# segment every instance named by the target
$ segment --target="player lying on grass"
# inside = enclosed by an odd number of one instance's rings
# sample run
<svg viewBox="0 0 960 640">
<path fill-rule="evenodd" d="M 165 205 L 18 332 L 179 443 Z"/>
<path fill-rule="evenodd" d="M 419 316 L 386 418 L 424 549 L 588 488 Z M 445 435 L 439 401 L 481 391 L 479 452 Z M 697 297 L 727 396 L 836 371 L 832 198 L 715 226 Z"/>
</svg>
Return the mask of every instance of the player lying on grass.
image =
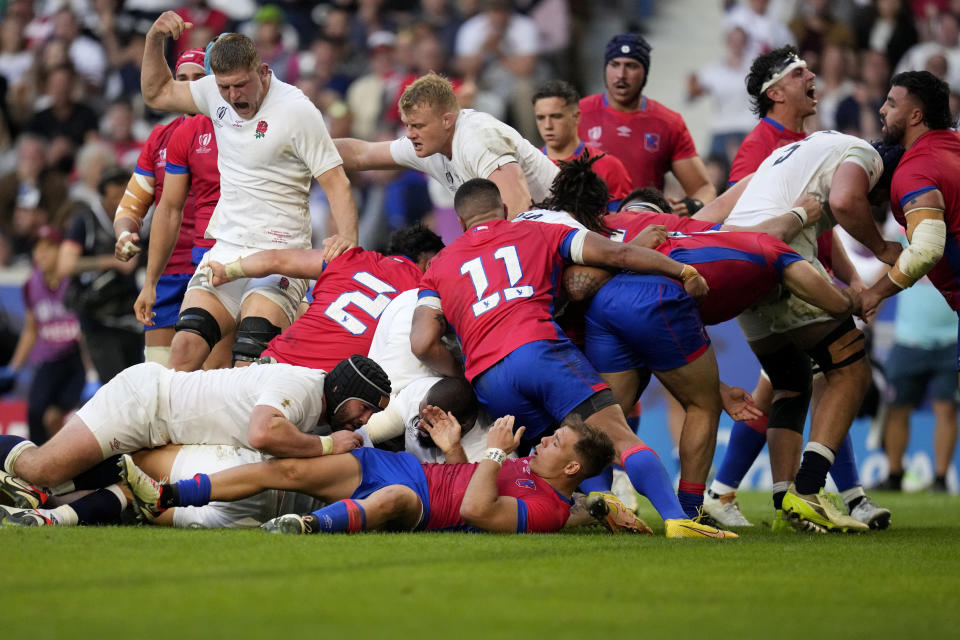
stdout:
<svg viewBox="0 0 960 640">
<path fill-rule="evenodd" d="M 278 364 L 185 373 L 172 371 L 154 363 L 144 363 L 127 369 L 98 391 L 49 442 L 40 447 L 18 436 L 0 435 L 0 489 L 23 507 L 41 507 L 50 492 L 58 495 L 81 489 L 101 489 L 119 481 L 115 455 L 170 444 L 229 444 L 277 456 L 314 456 L 347 451 L 362 443 L 361 436 L 351 432 L 364 424 L 374 412 L 386 407 L 390 391 L 389 380 L 377 364 L 363 356 L 355 355 L 328 372 Z M 320 423 L 330 424 L 335 433 L 321 437 L 307 433 Z M 115 493 L 100 494 L 104 500 L 121 500 Z"/>
<path fill-rule="evenodd" d="M 497 420 L 487 435 L 488 450 L 483 460 L 475 464 L 422 464 L 406 452 L 392 453 L 364 447 L 344 455 L 305 459 L 276 459 L 167 485 L 160 485 L 138 469 L 127 455 L 122 460 L 122 472 L 141 512 L 149 518 L 157 517 L 165 508 L 243 498 L 270 488 L 303 492 L 331 503 L 310 515 L 286 514 L 266 523 L 263 529 L 285 533 L 354 532 L 373 530 L 477 530 L 508 533 L 551 532 L 560 530 L 569 518 L 573 492 L 582 479 L 598 473 L 613 457 L 613 443 L 602 433 L 574 416 L 552 435 L 544 438 L 528 458 L 506 459 L 519 443 L 525 427 L 513 431 L 514 417 L 505 416 Z"/>
</svg>

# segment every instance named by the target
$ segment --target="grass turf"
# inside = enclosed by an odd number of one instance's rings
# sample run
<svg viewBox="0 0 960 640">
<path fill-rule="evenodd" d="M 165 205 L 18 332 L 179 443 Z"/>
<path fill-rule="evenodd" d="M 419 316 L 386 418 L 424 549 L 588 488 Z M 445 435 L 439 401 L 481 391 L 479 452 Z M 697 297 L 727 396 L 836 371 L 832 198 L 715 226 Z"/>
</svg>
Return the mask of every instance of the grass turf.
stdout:
<svg viewBox="0 0 960 640">
<path fill-rule="evenodd" d="M 890 530 L 860 535 L 775 535 L 760 523 L 772 515 L 767 494 L 747 492 L 739 497 L 745 514 L 759 526 L 742 531 L 741 540 L 723 542 L 609 535 L 599 531 L 543 536 L 436 534 L 371 534 L 355 536 L 268 536 L 256 531 L 165 530 L 157 528 L 0 529 L 0 638 L 99 637 L 222 638 L 297 634 L 302 637 L 372 637 L 559 638 L 596 636 L 819 637 L 951 637 L 960 623 L 960 498 L 919 494 L 874 494 L 894 515 Z M 642 515 L 662 534 L 662 523 L 646 508 Z"/>
</svg>

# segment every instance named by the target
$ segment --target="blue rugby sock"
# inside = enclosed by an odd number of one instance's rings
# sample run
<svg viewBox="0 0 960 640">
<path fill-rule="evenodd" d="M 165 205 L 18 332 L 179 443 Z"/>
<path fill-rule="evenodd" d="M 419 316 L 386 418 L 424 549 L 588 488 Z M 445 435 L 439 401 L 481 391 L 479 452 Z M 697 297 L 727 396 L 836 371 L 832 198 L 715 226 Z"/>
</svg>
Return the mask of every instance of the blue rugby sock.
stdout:
<svg viewBox="0 0 960 640">
<path fill-rule="evenodd" d="M 730 487 L 737 488 L 762 450 L 766 442 L 766 416 L 748 422 L 738 421 L 733 424 L 728 443 L 721 465 L 716 475 L 716 480 Z M 757 423 L 762 421 L 762 427 Z"/>
<path fill-rule="evenodd" d="M 342 532 L 354 533 L 366 530 L 366 523 L 365 512 L 362 506 L 353 500 L 347 499 L 331 504 L 311 513 L 317 519 L 313 525 L 313 533 L 338 533 Z"/>
<path fill-rule="evenodd" d="M 679 483 L 678 498 L 684 512 L 688 518 L 695 519 L 700 515 L 700 509 L 703 504 L 703 493 L 705 489 L 705 484 L 699 483 L 688 482 L 681 479 Z"/>
<path fill-rule="evenodd" d="M 851 438 L 849 432 L 836 452 L 835 460 L 830 469 L 830 474 L 839 491 L 843 492 L 853 488 L 861 486 L 861 483 L 858 472 Z"/>
<path fill-rule="evenodd" d="M 645 445 L 638 445 L 625 451 L 622 457 L 622 464 L 634 488 L 648 499 L 664 520 L 671 519 L 686 519 L 687 517 L 673 489 L 670 478 L 656 453 Z"/>
<path fill-rule="evenodd" d="M 205 474 L 196 474 L 193 478 L 179 481 L 174 485 L 176 491 L 170 492 L 175 495 L 175 504 L 169 506 L 204 506 L 210 502 L 211 486 L 211 482 L 209 476 Z"/>
<path fill-rule="evenodd" d="M 613 467 L 609 466 L 603 471 L 597 475 L 586 479 L 581 482 L 579 489 L 584 493 L 597 492 L 611 492 L 613 477 Z"/>
</svg>

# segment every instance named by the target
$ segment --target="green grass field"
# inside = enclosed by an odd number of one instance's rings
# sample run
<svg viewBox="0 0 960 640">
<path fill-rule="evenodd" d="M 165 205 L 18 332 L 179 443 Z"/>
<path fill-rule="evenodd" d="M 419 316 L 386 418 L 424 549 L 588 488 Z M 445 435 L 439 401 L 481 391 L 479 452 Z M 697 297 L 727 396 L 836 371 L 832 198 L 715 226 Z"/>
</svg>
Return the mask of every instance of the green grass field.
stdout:
<svg viewBox="0 0 960 640">
<path fill-rule="evenodd" d="M 960 627 L 960 497 L 882 494 L 873 496 L 895 512 L 889 531 L 847 536 L 774 535 L 762 525 L 744 531 L 741 540 L 722 542 L 608 535 L 601 531 L 543 536 L 436 534 L 381 534 L 297 537 L 264 535 L 258 531 L 163 530 L 156 528 L 0 529 L 0 639 L 61 637 L 198 638 L 262 637 L 337 638 L 343 637 L 558 638 L 610 637 L 867 638 L 954 637 Z M 742 494 L 744 513 L 757 523 L 771 515 L 767 493 Z M 662 534 L 662 523 L 648 510 L 642 514 Z"/>
</svg>

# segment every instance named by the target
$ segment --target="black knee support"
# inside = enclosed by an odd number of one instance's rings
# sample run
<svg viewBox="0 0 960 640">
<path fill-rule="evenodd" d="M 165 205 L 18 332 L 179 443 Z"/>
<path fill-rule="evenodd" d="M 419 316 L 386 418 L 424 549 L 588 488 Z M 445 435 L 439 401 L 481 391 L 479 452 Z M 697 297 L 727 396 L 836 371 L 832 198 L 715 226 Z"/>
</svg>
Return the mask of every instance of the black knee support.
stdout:
<svg viewBox="0 0 960 640">
<path fill-rule="evenodd" d="M 237 328 L 236 338 L 232 350 L 234 361 L 255 362 L 270 341 L 282 332 L 281 328 L 274 325 L 264 318 L 260 317 L 247 317 L 240 322 Z"/>
<path fill-rule="evenodd" d="M 609 406 L 615 406 L 618 404 L 615 399 L 612 391 L 608 388 L 595 393 L 571 410 L 569 414 L 575 414 L 585 420 L 595 413 Z"/>
<path fill-rule="evenodd" d="M 790 396 L 778 398 L 772 403 L 768 418 L 769 428 L 783 428 L 802 433 L 812 393 L 810 358 L 800 349 L 792 345 L 788 345 L 775 352 L 758 356 L 760 363 L 770 379 L 775 395 L 779 392 L 791 392 Z"/>
<path fill-rule="evenodd" d="M 204 339 L 211 351 L 214 346 L 221 338 L 221 331 L 218 323 L 214 317 L 209 312 L 202 308 L 196 307 L 192 307 L 182 311 L 179 315 L 178 320 L 175 326 L 176 331 L 184 331 L 195 334 Z"/>
<path fill-rule="evenodd" d="M 850 365 L 866 356 L 865 343 L 865 337 L 862 331 L 857 329 L 852 318 L 848 318 L 838 326 L 813 347 L 808 350 L 809 355 L 817 364 L 821 372 L 826 373 L 830 371 Z"/>
</svg>

